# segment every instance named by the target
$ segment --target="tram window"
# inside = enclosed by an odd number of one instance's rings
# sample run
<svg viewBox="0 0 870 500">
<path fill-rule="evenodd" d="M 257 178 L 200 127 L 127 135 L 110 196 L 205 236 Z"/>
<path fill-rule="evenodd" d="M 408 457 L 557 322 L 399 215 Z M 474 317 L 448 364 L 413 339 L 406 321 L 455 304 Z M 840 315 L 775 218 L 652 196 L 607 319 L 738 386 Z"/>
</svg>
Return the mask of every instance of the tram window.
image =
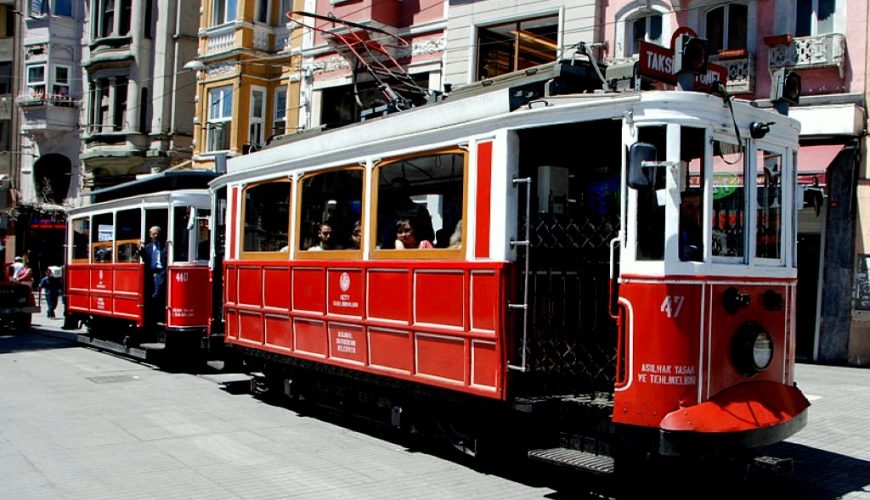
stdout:
<svg viewBox="0 0 870 500">
<path fill-rule="evenodd" d="M 678 254 L 681 261 L 703 261 L 704 254 L 703 229 L 704 160 L 705 154 L 705 129 L 682 127 L 681 132 L 681 170 L 680 189 L 681 187 L 679 226 L 679 245 Z"/>
<path fill-rule="evenodd" d="M 211 211 L 207 209 L 196 209 L 196 239 L 197 243 L 196 248 L 196 260 L 209 260 L 210 256 L 210 219 Z"/>
<path fill-rule="evenodd" d="M 713 211 L 711 248 L 713 256 L 743 257 L 745 237 L 744 231 L 746 198 L 744 186 L 744 156 L 740 147 L 736 144 L 715 140 L 713 144 Z"/>
<path fill-rule="evenodd" d="M 109 213 L 104 213 L 93 216 L 93 223 L 96 229 L 91 235 L 91 258 L 93 263 L 112 263 L 112 252 L 114 232 L 113 221 L 113 214 Z"/>
<path fill-rule="evenodd" d="M 662 260 L 664 256 L 665 207 L 659 198 L 657 191 L 665 188 L 665 168 L 655 168 L 653 172 L 652 187 L 637 190 L 637 215 L 636 219 L 637 247 L 636 260 Z M 651 144 L 656 147 L 657 157 L 655 161 L 664 161 L 666 157 L 666 127 L 662 126 L 638 127 L 638 141 Z"/>
<path fill-rule="evenodd" d="M 379 249 L 434 248 L 457 249 L 462 247 L 462 217 L 464 201 L 464 181 L 466 157 L 464 151 L 446 151 L 409 157 L 386 163 L 378 169 L 377 221 L 376 230 L 377 237 L 376 244 Z"/>
<path fill-rule="evenodd" d="M 72 224 L 72 260 L 75 262 L 87 262 L 89 257 L 90 225 L 90 219 L 86 217 L 73 219 Z"/>
<path fill-rule="evenodd" d="M 244 191 L 244 222 L 242 251 L 247 252 L 288 252 L 290 186 L 290 181 L 282 180 L 253 185 Z"/>
<path fill-rule="evenodd" d="M 782 194 L 781 176 L 782 172 L 782 154 L 764 150 L 758 150 L 756 162 L 757 196 L 756 257 L 762 258 L 777 259 L 781 258 Z"/>
<path fill-rule="evenodd" d="M 116 246 L 116 262 L 139 262 L 138 248 L 141 238 L 141 212 L 139 208 L 127 210 L 119 211 L 116 216 L 115 234 Z"/>
<path fill-rule="evenodd" d="M 360 240 L 353 240 L 352 235 L 355 225 L 360 223 L 362 214 L 363 171 L 360 167 L 346 170 L 335 170 L 306 176 L 301 181 L 299 244 L 299 250 L 308 251 L 355 250 L 359 249 Z"/>
<path fill-rule="evenodd" d="M 190 240 L 190 232 L 195 221 L 194 209 L 191 207 L 173 207 L 173 231 L 172 248 L 173 262 L 188 262 Z"/>
</svg>

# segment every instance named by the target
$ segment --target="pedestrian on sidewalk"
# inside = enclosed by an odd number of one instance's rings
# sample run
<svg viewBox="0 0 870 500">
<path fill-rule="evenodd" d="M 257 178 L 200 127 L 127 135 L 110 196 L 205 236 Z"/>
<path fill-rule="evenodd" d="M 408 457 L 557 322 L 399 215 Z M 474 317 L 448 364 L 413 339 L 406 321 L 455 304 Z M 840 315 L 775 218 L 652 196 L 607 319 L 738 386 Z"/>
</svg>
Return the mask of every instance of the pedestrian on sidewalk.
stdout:
<svg viewBox="0 0 870 500">
<path fill-rule="evenodd" d="M 27 286 L 32 288 L 33 284 L 33 274 L 32 270 L 28 264 L 26 260 L 25 260 L 22 265 L 15 273 L 12 278 L 13 283 Z"/>
<path fill-rule="evenodd" d="M 55 310 L 58 302 L 58 298 L 62 290 L 62 282 L 60 276 L 55 276 L 51 268 L 52 267 L 47 268 L 44 276 L 39 284 L 39 288 L 44 290 L 47 308 L 46 313 L 47 318 L 55 319 Z"/>
</svg>

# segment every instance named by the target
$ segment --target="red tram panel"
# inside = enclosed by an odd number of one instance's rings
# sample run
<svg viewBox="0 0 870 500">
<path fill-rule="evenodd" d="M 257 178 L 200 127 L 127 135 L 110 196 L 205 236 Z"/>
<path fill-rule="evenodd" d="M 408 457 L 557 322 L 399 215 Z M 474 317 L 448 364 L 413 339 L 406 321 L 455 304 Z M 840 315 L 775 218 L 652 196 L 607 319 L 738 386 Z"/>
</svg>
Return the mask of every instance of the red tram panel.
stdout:
<svg viewBox="0 0 870 500">
<path fill-rule="evenodd" d="M 170 267 L 167 273 L 167 327 L 174 328 L 204 328 L 208 325 L 211 300 L 209 274 L 208 268 L 204 266 L 185 266 L 183 267 Z"/>
<path fill-rule="evenodd" d="M 390 375 L 427 384 L 499 399 L 504 397 L 504 378 L 506 371 L 503 318 L 499 312 L 505 302 L 503 279 L 505 263 L 492 263 L 380 262 L 289 262 L 284 268 L 272 261 L 264 262 L 226 262 L 227 290 L 227 342 L 384 375 Z M 288 309 L 278 309 L 290 292 L 288 276 L 292 276 L 292 295 Z M 265 289 L 255 285 L 264 281 L 270 284 Z"/>
<path fill-rule="evenodd" d="M 789 421 L 807 407 L 806 401 L 797 389 L 792 386 L 793 379 L 786 367 L 793 362 L 793 339 L 787 328 L 794 280 L 735 281 L 724 278 L 705 278 L 705 282 L 687 279 L 651 280 L 626 278 L 619 291 L 624 312 L 619 318 L 626 371 L 623 384 L 617 387 L 614 397 L 614 422 L 670 430 L 699 430 L 712 433 L 762 429 Z M 774 356 L 766 369 L 749 377 L 740 373 L 732 362 L 734 332 L 751 320 L 770 334 L 774 347 Z M 725 290 L 735 288 L 748 295 L 748 303 L 734 312 L 723 307 Z M 782 300 L 779 307 L 766 306 L 764 296 L 767 292 L 777 294 Z M 769 406 L 780 409 L 776 414 L 762 410 Z"/>
<path fill-rule="evenodd" d="M 118 318 L 134 321 L 140 327 L 144 325 L 143 309 L 142 264 L 70 264 L 67 273 L 69 282 L 68 291 L 68 310 L 71 312 Z"/>
</svg>

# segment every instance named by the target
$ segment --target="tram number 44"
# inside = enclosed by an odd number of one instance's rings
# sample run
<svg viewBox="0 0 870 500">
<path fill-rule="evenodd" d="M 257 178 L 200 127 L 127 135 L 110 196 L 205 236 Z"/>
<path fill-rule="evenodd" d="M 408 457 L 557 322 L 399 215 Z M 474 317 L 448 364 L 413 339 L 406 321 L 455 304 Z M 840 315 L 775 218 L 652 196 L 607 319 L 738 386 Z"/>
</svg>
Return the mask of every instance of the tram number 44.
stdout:
<svg viewBox="0 0 870 500">
<path fill-rule="evenodd" d="M 175 275 L 175 281 L 178 282 L 188 282 L 189 280 L 189 273 L 187 272 L 180 272 Z"/>
<path fill-rule="evenodd" d="M 665 313 L 668 318 L 677 318 L 680 314 L 685 300 L 685 296 L 673 295 L 669 295 L 664 298 L 659 311 Z"/>
</svg>

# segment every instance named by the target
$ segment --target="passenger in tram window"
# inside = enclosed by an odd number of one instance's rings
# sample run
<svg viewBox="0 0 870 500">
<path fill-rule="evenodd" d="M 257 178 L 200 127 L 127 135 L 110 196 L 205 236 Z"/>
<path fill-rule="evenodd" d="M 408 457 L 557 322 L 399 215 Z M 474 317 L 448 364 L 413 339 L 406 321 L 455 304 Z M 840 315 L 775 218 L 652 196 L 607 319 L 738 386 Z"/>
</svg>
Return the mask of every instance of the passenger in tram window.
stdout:
<svg viewBox="0 0 870 500">
<path fill-rule="evenodd" d="M 352 249 L 361 249 L 361 220 L 356 220 L 352 228 L 351 236 L 350 240 Z"/>
<path fill-rule="evenodd" d="M 165 288 L 166 248 L 161 238 L 162 230 L 159 226 L 152 226 L 149 230 L 150 243 L 144 245 L 140 243 L 140 256 L 145 266 L 146 277 L 145 281 L 146 293 L 146 318 L 149 323 L 156 322 L 165 302 Z"/>
<path fill-rule="evenodd" d="M 462 220 L 460 219 L 457 223 L 454 230 L 453 234 L 450 236 L 448 248 L 452 249 L 456 249 L 461 247 L 462 241 Z"/>
<path fill-rule="evenodd" d="M 405 218 L 398 221 L 396 225 L 396 234 L 395 249 L 430 249 L 434 248 L 430 240 L 418 239 L 412 222 L 410 219 Z"/>
<path fill-rule="evenodd" d="M 392 213 L 392 221 L 387 221 L 384 229 L 395 228 L 401 220 L 410 220 L 416 232 L 419 241 L 432 241 L 435 237 L 431 217 L 427 208 L 413 201 L 410 196 L 410 187 L 406 178 L 399 177 L 392 180 L 389 192 L 387 211 L 382 213 Z M 384 241 L 389 241 L 385 235 Z"/>
<path fill-rule="evenodd" d="M 692 191 L 687 191 L 682 194 L 681 198 L 679 227 L 679 257 L 681 261 L 703 261 L 702 198 L 700 192 Z"/>
<path fill-rule="evenodd" d="M 332 250 L 336 249 L 332 237 L 333 230 L 331 222 L 323 222 L 319 225 L 317 234 L 318 240 L 317 244 L 307 249 L 310 251 L 317 251 Z"/>
</svg>

